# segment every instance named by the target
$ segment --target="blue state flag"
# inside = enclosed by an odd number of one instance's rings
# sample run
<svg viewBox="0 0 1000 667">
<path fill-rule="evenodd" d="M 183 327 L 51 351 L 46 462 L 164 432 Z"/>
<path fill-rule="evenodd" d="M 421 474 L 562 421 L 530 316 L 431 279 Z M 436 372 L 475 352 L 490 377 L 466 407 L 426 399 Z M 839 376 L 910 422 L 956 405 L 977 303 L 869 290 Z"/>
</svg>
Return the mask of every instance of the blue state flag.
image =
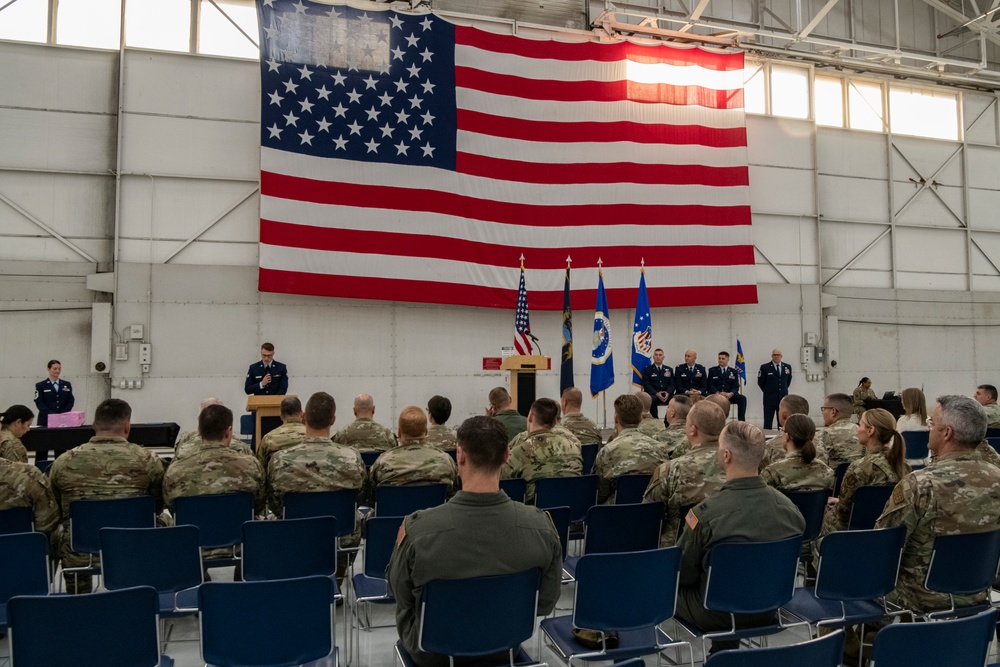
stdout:
<svg viewBox="0 0 1000 667">
<path fill-rule="evenodd" d="M 614 373 L 611 337 L 611 326 L 602 272 L 599 272 L 599 282 L 594 321 L 591 378 L 591 389 L 592 397 L 596 397 L 601 392 L 612 386 L 614 381 Z"/>
<path fill-rule="evenodd" d="M 737 353 L 735 367 L 740 380 L 741 394 L 742 392 L 742 387 L 745 386 L 747 380 L 746 369 L 746 365 L 741 343 L 742 342 L 737 338 Z"/>
<path fill-rule="evenodd" d="M 635 313 L 632 338 L 631 364 L 632 372 L 632 384 L 642 388 L 642 371 L 651 364 L 652 348 L 651 317 L 644 273 L 644 269 L 641 274 Z"/>
<path fill-rule="evenodd" d="M 568 388 L 574 385 L 572 330 L 572 321 L 570 279 L 570 269 L 567 265 L 565 276 L 564 289 L 564 299 L 562 321 L 562 331 L 563 337 L 562 346 L 560 380 L 560 395 Z"/>
</svg>

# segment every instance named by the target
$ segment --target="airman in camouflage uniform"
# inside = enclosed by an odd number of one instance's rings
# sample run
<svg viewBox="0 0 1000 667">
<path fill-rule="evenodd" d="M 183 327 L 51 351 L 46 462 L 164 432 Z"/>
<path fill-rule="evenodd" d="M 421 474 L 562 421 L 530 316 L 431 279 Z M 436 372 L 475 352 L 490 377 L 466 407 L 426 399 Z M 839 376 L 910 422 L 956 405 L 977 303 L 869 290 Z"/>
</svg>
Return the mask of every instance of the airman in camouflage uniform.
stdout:
<svg viewBox="0 0 1000 667">
<path fill-rule="evenodd" d="M 280 414 L 282 424 L 265 435 L 258 444 L 256 451 L 257 457 L 266 473 L 271 457 L 277 452 L 300 443 L 306 438 L 306 428 L 303 422 L 303 412 L 300 400 L 296 397 L 287 397 L 281 401 Z"/>
<path fill-rule="evenodd" d="M 0 459 L 0 510 L 22 507 L 31 507 L 33 514 L 35 531 L 51 534 L 59 523 L 60 515 L 48 477 L 33 465 Z"/>
<path fill-rule="evenodd" d="M 436 394 L 428 401 L 427 414 L 428 423 L 427 436 L 427 444 L 441 451 L 454 451 L 457 446 L 457 437 L 455 432 L 445 425 L 451 415 L 452 407 L 450 399 Z"/>
<path fill-rule="evenodd" d="M 526 504 L 534 504 L 535 480 L 544 477 L 559 477 L 582 475 L 582 453 L 579 443 L 552 429 L 556 424 L 559 407 L 552 399 L 542 398 L 533 402 L 528 419 L 528 434 L 523 441 L 511 447 L 509 460 L 502 468 L 502 478 L 520 477 L 527 480 Z"/>
<path fill-rule="evenodd" d="M 870 453 L 859 460 L 853 461 L 848 467 L 841 484 L 840 490 L 839 501 L 835 504 L 828 506 L 824 518 L 822 535 L 836 531 L 847 530 L 853 505 L 853 496 L 858 487 L 870 485 L 888 485 L 895 484 L 899 481 L 899 477 L 893 469 L 883 450 Z"/>
<path fill-rule="evenodd" d="M 804 397 L 792 394 L 788 394 L 782 398 L 779 404 L 777 416 L 780 429 L 787 419 L 794 414 L 808 415 L 809 409 L 808 401 Z M 784 437 L 780 434 L 768 439 L 765 445 L 764 455 L 760 465 L 761 472 L 770 465 L 785 458 Z M 822 448 L 818 438 L 814 438 L 814 446 L 817 446 L 817 459 L 827 464 L 826 450 L 822 450 L 822 457 L 819 452 Z"/>
<path fill-rule="evenodd" d="M 203 441 L 195 430 L 180 433 L 175 443 L 174 460 L 185 457 L 197 452 L 201 446 Z M 244 443 L 234 437 L 230 442 L 229 447 L 233 452 L 243 455 L 253 456 L 253 451 Z"/>
<path fill-rule="evenodd" d="M 976 448 L 976 451 L 984 461 L 1000 467 L 1000 454 L 990 445 L 988 441 L 984 439 Z"/>
<path fill-rule="evenodd" d="M 600 448 L 603 444 L 602 434 L 594 422 L 581 413 L 582 399 L 582 393 L 577 387 L 569 387 L 563 391 L 560 404 L 562 415 L 560 423 L 564 428 L 573 433 L 581 444 L 597 444 Z"/>
<path fill-rule="evenodd" d="M 978 386 L 974 396 L 975 400 L 981 404 L 987 416 L 988 428 L 1000 428 L 1000 404 L 997 403 L 998 396 L 996 386 L 985 384 Z"/>
<path fill-rule="evenodd" d="M 27 451 L 20 439 L 9 428 L 3 428 L 0 432 L 0 459 L 21 463 L 28 463 L 28 458 Z"/>
<path fill-rule="evenodd" d="M 676 540 L 679 522 L 679 514 L 682 507 L 696 504 L 718 491 L 726 481 L 725 474 L 717 458 L 719 436 L 726 424 L 726 413 L 717 405 L 708 401 L 701 401 L 691 407 L 687 417 L 687 427 L 692 448 L 688 453 L 663 463 L 655 469 L 644 495 L 644 502 L 662 502 L 666 507 L 660 543 L 661 547 L 672 546 Z"/>
<path fill-rule="evenodd" d="M 865 452 L 857 438 L 856 425 L 850 421 L 853 411 L 853 398 L 845 394 L 832 394 L 826 397 L 822 411 L 825 427 L 819 430 L 817 437 L 817 446 L 821 445 L 828 457 L 828 465 L 834 469 L 841 463 L 854 461 L 863 457 Z"/>
<path fill-rule="evenodd" d="M 652 397 L 644 391 L 640 391 L 635 393 L 642 405 L 643 410 L 640 422 L 638 423 L 637 430 L 642 434 L 654 438 L 660 432 L 666 430 L 664 422 L 657 418 L 652 416 L 650 412 L 652 401 Z"/>
<path fill-rule="evenodd" d="M 768 466 L 761 472 L 761 476 L 768 485 L 784 491 L 799 491 L 825 489 L 833 490 L 835 482 L 835 472 L 828 466 L 815 458 L 807 465 L 803 460 L 801 451 L 787 452 L 786 457 Z"/>
<path fill-rule="evenodd" d="M 90 557 L 70 551 L 68 523 L 70 503 L 80 499 L 105 499 L 149 495 L 154 496 L 159 511 L 162 503 L 163 464 L 154 454 L 142 447 L 128 442 L 126 438 L 130 427 L 131 409 L 127 403 L 119 399 L 107 399 L 96 408 L 93 423 L 96 434 L 90 441 L 64 453 L 55 460 L 50 469 L 50 480 L 56 501 L 60 508 L 62 523 L 57 527 L 53 537 L 57 553 L 64 567 L 87 566 Z M 76 582 L 75 577 L 67 580 L 67 591 L 81 593 L 91 591 L 91 582 L 89 576 Z"/>
<path fill-rule="evenodd" d="M 615 411 L 614 420 L 618 435 L 602 449 L 598 452 L 592 471 L 599 476 L 598 502 L 603 503 L 614 502 L 617 481 L 620 476 L 633 473 L 652 473 L 660 464 L 669 459 L 669 452 L 664 444 L 640 432 L 636 427 L 641 417 L 643 407 L 639 397 L 635 395 L 622 395 L 615 400 L 614 407 Z M 643 392 L 643 396 L 649 397 Z"/>
<path fill-rule="evenodd" d="M 886 599 L 921 613 L 950 607 L 948 595 L 929 592 L 923 585 L 935 536 L 970 533 L 994 529 L 1000 521 L 1000 469 L 986 463 L 972 451 L 985 434 L 987 419 L 984 411 L 972 399 L 956 396 L 942 396 L 933 414 L 929 448 L 936 455 L 933 463 L 904 477 L 894 491 L 875 527 L 882 528 L 905 525 L 906 539 L 896 588 Z M 955 604 L 961 606 L 982 600 L 955 595 Z"/>
<path fill-rule="evenodd" d="M 20 437 L 27 433 L 34 418 L 34 413 L 25 405 L 16 404 L 9 407 L 4 413 L 0 413 L 0 459 L 23 463 L 28 463 L 27 451 L 20 439 Z"/>
<path fill-rule="evenodd" d="M 686 396 L 681 395 L 672 397 L 667 406 L 666 417 L 669 426 L 656 434 L 655 439 L 665 444 L 670 458 L 675 459 L 687 453 L 691 448 L 691 443 L 687 440 L 686 429 L 686 418 L 692 406 L 691 400 Z"/>
<path fill-rule="evenodd" d="M 365 497 L 371 505 L 374 501 L 376 488 L 380 486 L 401 486 L 421 484 L 445 484 L 450 497 L 456 490 L 458 482 L 458 473 L 456 464 L 450 455 L 428 445 L 426 434 L 427 428 L 425 414 L 419 407 L 411 406 L 404 409 L 399 416 L 399 446 L 380 455 L 369 471 L 369 487 Z"/>
<path fill-rule="evenodd" d="M 354 401 L 354 407 L 355 421 L 337 432 L 333 439 L 334 443 L 348 445 L 360 451 L 386 451 L 396 446 L 396 436 L 391 430 L 372 420 L 376 409 L 372 398 L 369 394 L 360 394 Z"/>
</svg>

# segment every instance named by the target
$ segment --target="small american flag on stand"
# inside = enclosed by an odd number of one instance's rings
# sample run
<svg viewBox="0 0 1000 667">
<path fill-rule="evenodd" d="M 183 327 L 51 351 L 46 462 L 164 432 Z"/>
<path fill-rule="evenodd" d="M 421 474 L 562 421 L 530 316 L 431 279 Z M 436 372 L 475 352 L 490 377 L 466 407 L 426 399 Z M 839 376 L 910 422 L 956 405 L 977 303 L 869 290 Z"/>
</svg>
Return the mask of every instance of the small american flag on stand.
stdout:
<svg viewBox="0 0 1000 667">
<path fill-rule="evenodd" d="M 514 347 L 519 355 L 531 355 L 533 351 L 530 329 L 528 305 L 524 274 L 523 255 L 521 259 L 520 278 L 515 319 Z"/>
</svg>

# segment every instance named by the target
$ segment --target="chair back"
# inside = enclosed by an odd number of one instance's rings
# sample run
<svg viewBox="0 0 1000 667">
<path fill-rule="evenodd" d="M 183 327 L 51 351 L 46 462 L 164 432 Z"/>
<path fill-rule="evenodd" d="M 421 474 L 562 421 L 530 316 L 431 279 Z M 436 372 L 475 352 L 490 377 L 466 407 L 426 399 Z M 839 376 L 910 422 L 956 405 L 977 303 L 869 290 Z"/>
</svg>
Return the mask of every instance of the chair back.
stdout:
<svg viewBox="0 0 1000 667">
<path fill-rule="evenodd" d="M 34 530 L 34 518 L 32 508 L 26 507 L 16 507 L 0 510 L 0 535 L 17 533 L 30 532 Z"/>
<path fill-rule="evenodd" d="M 618 505 L 595 505 L 589 509 L 585 523 L 586 531 L 584 545 L 584 554 L 642 551 L 658 548 L 664 511 L 664 503 L 653 503 Z"/>
<path fill-rule="evenodd" d="M 925 581 L 925 587 L 932 591 L 954 595 L 973 595 L 990 589 L 996 576 L 1000 557 L 1000 528 L 991 531 L 953 535 L 940 535 L 935 538 Z"/>
<path fill-rule="evenodd" d="M 1000 438 L 1000 428 L 988 428 L 986 434 L 985 438 Z"/>
<path fill-rule="evenodd" d="M 997 609 L 991 608 L 986 611 L 960 619 L 913 623 L 900 623 L 887 626 L 877 633 L 872 650 L 871 664 L 881 667 L 910 667 L 914 665 L 947 665 L 951 667 L 981 667 L 985 664 L 997 619 Z"/>
<path fill-rule="evenodd" d="M 988 444 L 996 451 L 1000 454 L 1000 437 L 990 437 L 986 439 Z"/>
<path fill-rule="evenodd" d="M 619 476 L 616 481 L 615 504 L 626 504 L 641 503 L 643 499 L 644 493 L 652 476 L 652 473 L 635 473 Z"/>
<path fill-rule="evenodd" d="M 334 491 L 299 492 L 288 492 L 283 495 L 283 519 L 296 519 L 323 516 L 331 516 L 337 518 L 337 536 L 342 537 L 353 533 L 356 527 L 356 518 L 358 491 L 354 489 L 342 489 Z"/>
<path fill-rule="evenodd" d="M 543 509 L 566 506 L 570 507 L 570 523 L 577 523 L 585 520 L 588 510 L 597 503 L 598 477 L 594 475 L 584 475 L 580 476 L 554 477 L 539 478 L 535 480 L 535 506 Z"/>
<path fill-rule="evenodd" d="M 760 613 L 776 610 L 791 599 L 794 591 L 798 560 L 802 543 L 802 535 L 797 535 L 786 539 L 764 542 L 722 542 L 712 547 L 709 556 L 709 568 L 704 601 L 705 607 L 710 610 L 736 614 L 747 614 Z"/>
<path fill-rule="evenodd" d="M 929 431 L 904 431 L 902 434 L 905 446 L 906 453 L 905 455 L 906 459 L 924 459 L 928 457 L 929 453 L 928 447 L 929 437 Z"/>
<path fill-rule="evenodd" d="M 680 507 L 678 511 L 678 521 L 676 535 L 676 539 L 679 539 L 683 533 L 687 515 L 693 508 L 697 506 L 696 504 L 685 504 Z"/>
<path fill-rule="evenodd" d="M 785 491 L 784 493 L 796 506 L 805 520 L 806 525 L 803 535 L 804 542 L 812 542 L 819 537 L 822 527 L 822 523 L 830 493 L 829 489 L 820 489 L 805 491 Z"/>
<path fill-rule="evenodd" d="M 0 535 L 0 563 L 4 564 L 0 570 L 0 605 L 5 605 L 11 597 L 22 595 L 45 595 L 49 593 L 48 537 L 41 533 L 27 532 L 4 535 Z"/>
<path fill-rule="evenodd" d="M 99 530 L 106 527 L 125 528 L 152 528 L 155 524 L 155 502 L 154 497 L 147 495 L 122 498 L 104 499 L 84 499 L 72 501 L 69 508 L 71 550 L 79 553 L 96 554 L 101 550 Z"/>
<path fill-rule="evenodd" d="M 523 478 L 509 478 L 500 480 L 500 489 L 505 492 L 512 501 L 523 503 L 526 497 L 527 481 Z"/>
<path fill-rule="evenodd" d="M 369 450 L 367 451 L 361 451 L 360 454 L 364 464 L 366 468 L 370 468 L 382 453 L 381 451 L 373 451 Z"/>
<path fill-rule="evenodd" d="M 422 485 L 399 486 L 383 485 L 376 487 L 375 502 L 375 514 L 381 516 L 406 516 L 416 511 L 440 505 L 446 501 L 447 493 L 447 488 L 445 484 L 426 484 Z"/>
<path fill-rule="evenodd" d="M 51 459 L 44 459 L 42 460 L 36 460 L 35 465 L 39 470 L 47 475 L 54 461 Z"/>
<path fill-rule="evenodd" d="M 337 519 L 330 515 L 310 518 L 244 522 L 243 529 L 242 573 L 244 581 L 255 581 L 303 577 L 316 575 L 329 576 L 336 574 L 337 564 Z"/>
<path fill-rule="evenodd" d="M 540 569 L 535 568 L 518 573 L 453 580 L 433 580 L 426 583 L 422 590 L 419 644 L 422 651 L 456 657 L 486 655 L 517 648 L 534 633 L 540 573 Z M 455 630 L 456 619 L 461 619 L 461 633 Z"/>
<path fill-rule="evenodd" d="M 364 525 L 365 542 L 364 557 L 364 575 L 371 578 L 384 579 L 389 562 L 393 551 L 398 530 L 404 519 L 402 516 L 374 516 L 367 519 Z"/>
<path fill-rule="evenodd" d="M 121 590 L 78 595 L 34 596 L 14 597 L 9 604 L 10 632 L 10 657 L 13 665 L 73 665 L 77 667 L 119 667 L 154 666 L 159 663 L 158 596 L 152 587 L 143 586 Z"/>
<path fill-rule="evenodd" d="M 590 444 L 585 444 L 581 445 L 582 465 L 582 475 L 591 475 L 593 470 L 593 465 L 596 459 L 597 454 L 600 448 L 599 444 L 594 443 Z"/>
<path fill-rule="evenodd" d="M 895 588 L 901 561 L 906 532 L 904 526 L 897 526 L 893 528 L 834 532 L 826 535 L 820 545 L 815 592 L 817 598 L 844 601 L 871 600 L 885 596 Z"/>
<path fill-rule="evenodd" d="M 850 464 L 850 461 L 838 464 L 835 470 L 835 484 L 833 494 L 834 497 L 839 497 L 843 479 Z"/>
<path fill-rule="evenodd" d="M 819 638 L 795 644 L 747 650 L 740 649 L 719 651 L 710 655 L 704 667 L 797 667 L 807 665 L 811 667 L 840 667 L 843 658 L 844 630 L 839 630 Z"/>
<path fill-rule="evenodd" d="M 207 582 L 199 588 L 202 659 L 215 667 L 269 667 L 273 665 L 298 665 L 325 657 L 334 650 L 332 597 L 333 581 L 324 575 L 299 578 L 262 581 L 227 582 Z"/>
<path fill-rule="evenodd" d="M 100 530 L 101 554 L 101 564 L 105 586 L 109 591 L 140 586 L 152 586 L 158 593 L 175 592 L 197 586 L 202 583 L 203 570 L 199 542 L 198 528 L 182 524 L 182 526 L 147 528 L 105 528 Z"/>
<path fill-rule="evenodd" d="M 174 500 L 175 520 L 176 525 L 190 525 L 197 526 L 199 530 L 200 546 L 204 548 L 216 548 L 229 547 L 239 544 L 242 539 L 242 526 L 244 522 L 252 520 L 254 512 L 253 495 L 249 492 L 234 492 L 232 493 L 179 497 Z"/>
<path fill-rule="evenodd" d="M 874 528 L 875 524 L 891 495 L 895 485 L 870 485 L 862 486 L 855 490 L 852 500 L 852 507 L 847 530 L 866 530 Z"/>
<path fill-rule="evenodd" d="M 566 506 L 548 508 L 544 510 L 549 516 L 559 536 L 562 550 L 562 558 L 564 562 L 568 555 L 568 546 L 570 522 L 570 508 Z"/>
<path fill-rule="evenodd" d="M 606 554 L 588 554 L 580 558 L 576 570 L 577 588 L 575 596 L 573 619 L 574 626 L 607 632 L 632 630 L 658 625 L 674 615 L 680 570 L 681 550 L 677 546 L 654 550 Z"/>
</svg>

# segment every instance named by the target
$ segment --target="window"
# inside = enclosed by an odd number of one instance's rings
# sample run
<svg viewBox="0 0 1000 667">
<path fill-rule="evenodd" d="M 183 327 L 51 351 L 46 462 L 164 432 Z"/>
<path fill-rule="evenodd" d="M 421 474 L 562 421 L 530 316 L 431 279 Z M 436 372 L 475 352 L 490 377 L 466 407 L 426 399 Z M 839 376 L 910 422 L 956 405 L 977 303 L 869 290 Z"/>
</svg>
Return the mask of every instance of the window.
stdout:
<svg viewBox="0 0 1000 667">
<path fill-rule="evenodd" d="M 772 65 L 771 70 L 771 114 L 778 116 L 805 119 L 809 118 L 810 97 L 809 92 L 809 70 L 801 67 L 795 67 Z"/>
<path fill-rule="evenodd" d="M 815 120 L 818 125 L 838 127 L 844 127 L 843 78 L 816 76 L 814 81 L 815 99 Z"/>
<path fill-rule="evenodd" d="M 126 45 L 154 49 L 186 52 L 190 50 L 190 31 L 191 9 L 190 0 L 126 0 Z"/>
<path fill-rule="evenodd" d="M 882 132 L 887 129 L 883 119 L 882 84 L 857 81 L 849 81 L 849 128 Z"/>
<path fill-rule="evenodd" d="M 892 132 L 927 137 L 955 140 L 959 140 L 958 101 L 957 95 L 952 93 L 890 85 L 889 99 L 890 111 L 890 125 Z"/>
<path fill-rule="evenodd" d="M 19 0 L 0 11 L 0 39 L 6 39 L 22 41 L 47 42 L 48 0 Z M 7 4 L 7 0 L 3 0 L 0 6 Z"/>
<path fill-rule="evenodd" d="M 121 9 L 120 0 L 59 0 L 56 27 L 56 43 L 77 46 L 117 49 L 120 43 L 120 29 Z"/>
<path fill-rule="evenodd" d="M 744 107 L 746 112 L 762 114 L 766 113 L 765 94 L 765 68 L 763 64 L 747 64 L 744 69 Z"/>
<path fill-rule="evenodd" d="M 215 0 L 215 4 L 206 0 L 201 0 L 199 43 L 198 51 L 201 53 L 255 59 L 259 59 L 259 48 L 255 45 L 259 37 L 256 9 L 254 4 L 245 0 Z M 230 19 L 236 23 L 245 33 L 253 39 L 253 43 L 234 26 Z"/>
</svg>

